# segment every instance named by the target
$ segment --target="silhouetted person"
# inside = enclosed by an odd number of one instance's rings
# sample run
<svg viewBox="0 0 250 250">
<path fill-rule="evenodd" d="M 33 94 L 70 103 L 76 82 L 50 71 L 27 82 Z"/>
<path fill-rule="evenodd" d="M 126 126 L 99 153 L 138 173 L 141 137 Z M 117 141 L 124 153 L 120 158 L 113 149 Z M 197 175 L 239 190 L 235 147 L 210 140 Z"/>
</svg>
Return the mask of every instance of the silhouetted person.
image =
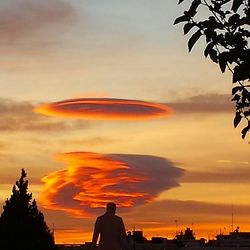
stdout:
<svg viewBox="0 0 250 250">
<path fill-rule="evenodd" d="M 108 202 L 106 209 L 106 213 L 101 216 L 97 217 L 95 224 L 92 241 L 92 247 L 94 248 L 96 245 L 99 236 L 100 234 L 99 245 L 99 249 L 102 250 L 121 250 L 122 246 L 125 241 L 126 237 L 126 234 L 124 224 L 122 218 L 116 215 L 115 214 L 116 210 L 116 206 L 115 203 L 110 202 L 109 204 Z"/>
</svg>

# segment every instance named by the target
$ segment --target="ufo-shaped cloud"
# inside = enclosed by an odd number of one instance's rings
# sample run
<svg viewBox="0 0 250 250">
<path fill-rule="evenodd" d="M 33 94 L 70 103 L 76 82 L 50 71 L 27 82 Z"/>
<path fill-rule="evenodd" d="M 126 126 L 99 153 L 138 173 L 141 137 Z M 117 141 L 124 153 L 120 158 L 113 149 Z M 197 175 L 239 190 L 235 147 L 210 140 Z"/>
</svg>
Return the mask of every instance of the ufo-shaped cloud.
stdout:
<svg viewBox="0 0 250 250">
<path fill-rule="evenodd" d="M 41 202 L 42 206 L 48 209 L 65 211 L 73 216 L 85 216 L 91 213 L 99 212 L 99 209 L 105 207 L 107 202 L 114 201 L 122 210 L 152 201 L 160 192 L 179 185 L 176 179 L 182 175 L 183 170 L 174 166 L 171 162 L 164 158 L 146 155 L 111 154 L 109 155 L 85 152 L 73 152 L 59 155 L 58 159 L 68 166 L 64 169 L 53 172 L 41 179 L 44 184 L 44 188 L 41 194 Z"/>
<path fill-rule="evenodd" d="M 43 104 L 34 109 L 34 111 L 45 115 L 52 116 L 66 117 L 87 119 L 94 120 L 137 120 L 150 119 L 154 118 L 167 116 L 171 114 L 171 109 L 167 105 L 156 103 L 134 100 L 123 99 L 107 98 L 81 98 L 77 99 L 70 99 L 58 102 Z"/>
</svg>

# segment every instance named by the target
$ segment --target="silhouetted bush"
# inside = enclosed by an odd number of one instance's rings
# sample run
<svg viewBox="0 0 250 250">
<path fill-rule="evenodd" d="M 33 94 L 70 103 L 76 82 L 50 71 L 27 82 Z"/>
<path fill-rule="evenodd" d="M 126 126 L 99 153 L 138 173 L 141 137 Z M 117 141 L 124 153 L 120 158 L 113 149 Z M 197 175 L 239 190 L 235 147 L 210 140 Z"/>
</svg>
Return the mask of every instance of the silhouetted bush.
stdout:
<svg viewBox="0 0 250 250">
<path fill-rule="evenodd" d="M 13 186 L 11 198 L 7 199 L 5 204 L 3 207 L 3 211 L 0 218 L 0 248 L 4 250 L 53 250 L 57 249 L 55 245 L 54 240 L 53 233 L 49 229 L 46 224 L 43 214 L 38 210 L 37 205 L 35 199 L 32 200 L 32 194 L 28 192 L 28 181 L 24 179 L 26 178 L 26 174 L 24 169 L 22 169 L 20 180 Z"/>
</svg>

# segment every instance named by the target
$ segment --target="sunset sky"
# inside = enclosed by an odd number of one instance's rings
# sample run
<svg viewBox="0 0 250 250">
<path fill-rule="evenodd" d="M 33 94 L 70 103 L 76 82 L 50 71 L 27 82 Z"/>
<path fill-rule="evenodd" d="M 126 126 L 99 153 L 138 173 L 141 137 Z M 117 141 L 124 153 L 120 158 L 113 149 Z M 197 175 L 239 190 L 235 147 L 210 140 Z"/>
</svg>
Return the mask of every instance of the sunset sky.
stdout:
<svg viewBox="0 0 250 250">
<path fill-rule="evenodd" d="M 249 137 L 242 141 L 240 134 L 241 128 L 233 129 L 234 107 L 231 101 L 231 73 L 221 74 L 219 67 L 203 56 L 204 41 L 199 41 L 192 53 L 188 53 L 187 38 L 183 36 L 182 25 L 173 25 L 175 18 L 181 15 L 186 5 L 178 6 L 176 0 L 9 0 L 0 2 L 0 83 L 1 87 L 0 106 L 0 212 L 5 201 L 11 194 L 12 187 L 24 167 L 28 175 L 29 189 L 45 216 L 48 226 L 55 229 L 56 243 L 76 243 L 90 241 L 95 218 L 103 212 L 106 201 L 115 201 L 118 206 L 117 213 L 123 217 L 127 230 L 139 229 L 144 231 L 146 237 L 157 236 L 174 237 L 176 230 L 183 230 L 187 227 L 192 227 L 198 237 L 212 238 L 221 231 L 227 233 L 231 230 L 233 209 L 234 213 L 234 227 L 240 226 L 241 231 L 250 230 L 250 170 Z"/>
</svg>

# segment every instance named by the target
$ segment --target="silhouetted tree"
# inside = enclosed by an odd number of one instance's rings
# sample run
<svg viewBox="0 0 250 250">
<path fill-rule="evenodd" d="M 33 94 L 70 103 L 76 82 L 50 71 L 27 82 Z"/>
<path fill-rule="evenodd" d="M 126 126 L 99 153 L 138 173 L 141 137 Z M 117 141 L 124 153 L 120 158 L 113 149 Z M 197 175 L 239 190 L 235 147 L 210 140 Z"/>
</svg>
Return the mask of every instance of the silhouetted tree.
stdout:
<svg viewBox="0 0 250 250">
<path fill-rule="evenodd" d="M 6 203 L 3 207 L 3 211 L 0 218 L 0 248 L 4 250 L 55 250 L 56 248 L 54 241 L 53 233 L 51 233 L 45 222 L 43 214 L 38 210 L 37 205 L 35 199 L 32 200 L 32 194 L 28 192 L 28 181 L 24 179 L 26 178 L 26 174 L 24 169 L 22 169 L 21 176 L 20 178 L 13 187 L 12 194 L 10 198 L 6 200 Z"/>
<path fill-rule="evenodd" d="M 184 34 L 191 32 L 193 32 L 188 42 L 189 51 L 191 51 L 196 42 L 202 37 L 205 37 L 206 45 L 204 52 L 205 57 L 209 56 L 212 61 L 218 64 L 223 74 L 227 68 L 232 72 L 233 76 L 232 99 L 235 103 L 235 110 L 234 127 L 237 127 L 244 117 L 246 123 L 241 132 L 243 140 L 250 129 L 250 86 L 249 82 L 250 78 L 250 56 L 249 41 L 250 33 L 249 29 L 250 21 L 250 0 L 193 0 L 188 10 L 184 11 L 183 15 L 176 18 L 174 24 L 184 22 Z M 186 0 L 179 0 L 178 4 L 183 2 Z"/>
</svg>

